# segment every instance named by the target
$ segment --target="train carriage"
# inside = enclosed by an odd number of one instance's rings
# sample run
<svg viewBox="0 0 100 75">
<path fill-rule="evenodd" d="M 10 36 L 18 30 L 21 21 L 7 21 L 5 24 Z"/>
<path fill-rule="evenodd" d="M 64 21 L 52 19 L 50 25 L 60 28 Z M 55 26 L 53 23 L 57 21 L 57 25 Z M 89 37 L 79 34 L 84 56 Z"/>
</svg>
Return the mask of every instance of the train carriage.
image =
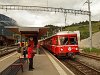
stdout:
<svg viewBox="0 0 100 75">
<path fill-rule="evenodd" d="M 79 38 L 78 40 L 79 31 L 78 33 L 75 31 L 61 31 L 63 32 L 59 32 L 52 36 L 43 40 L 43 46 L 46 48 L 55 55 L 58 56 L 64 56 L 73 57 L 74 55 L 79 53 L 78 42 Z"/>
</svg>

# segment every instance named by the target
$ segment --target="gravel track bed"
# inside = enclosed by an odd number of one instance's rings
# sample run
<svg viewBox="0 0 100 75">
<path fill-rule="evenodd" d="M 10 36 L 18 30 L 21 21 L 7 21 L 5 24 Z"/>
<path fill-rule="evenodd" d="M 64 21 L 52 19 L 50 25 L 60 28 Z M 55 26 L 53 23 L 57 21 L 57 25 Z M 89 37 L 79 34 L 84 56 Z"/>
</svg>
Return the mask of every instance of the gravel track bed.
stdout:
<svg viewBox="0 0 100 75">
<path fill-rule="evenodd" d="M 76 58 L 77 59 L 78 59 L 82 62 L 83 62 L 88 65 L 92 67 L 98 69 L 96 70 L 100 70 L 100 61 L 86 57 L 77 55 Z"/>
</svg>

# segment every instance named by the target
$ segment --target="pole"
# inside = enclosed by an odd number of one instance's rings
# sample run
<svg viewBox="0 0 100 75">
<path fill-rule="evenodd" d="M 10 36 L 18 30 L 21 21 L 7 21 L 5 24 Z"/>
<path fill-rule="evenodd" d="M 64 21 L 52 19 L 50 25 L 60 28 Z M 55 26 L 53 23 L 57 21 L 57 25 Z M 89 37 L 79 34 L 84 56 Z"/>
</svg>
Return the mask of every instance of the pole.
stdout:
<svg viewBox="0 0 100 75">
<path fill-rule="evenodd" d="M 67 22 L 67 13 L 64 13 L 65 19 L 65 27 L 67 25 L 66 20 Z M 69 33 L 69 28 L 68 31 Z"/>
<path fill-rule="evenodd" d="M 92 48 L 92 30 L 91 21 L 91 17 L 90 4 L 90 0 L 88 0 L 88 5 L 89 17 L 89 26 L 90 38 L 90 52 Z"/>
<path fill-rule="evenodd" d="M 64 13 L 65 19 L 65 27 L 66 25 L 66 19 L 67 15 L 68 14 Z"/>
<path fill-rule="evenodd" d="M 47 8 L 48 6 L 48 0 L 47 1 Z"/>
<path fill-rule="evenodd" d="M 62 30 L 62 25 L 61 27 L 61 32 Z"/>
</svg>

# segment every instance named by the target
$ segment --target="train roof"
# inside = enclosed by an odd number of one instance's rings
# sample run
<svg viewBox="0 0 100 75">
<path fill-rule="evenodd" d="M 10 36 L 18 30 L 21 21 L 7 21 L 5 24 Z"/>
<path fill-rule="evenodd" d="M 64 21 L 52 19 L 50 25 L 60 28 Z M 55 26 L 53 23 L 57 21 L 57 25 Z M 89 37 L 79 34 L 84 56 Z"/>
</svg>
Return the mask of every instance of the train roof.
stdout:
<svg viewBox="0 0 100 75">
<path fill-rule="evenodd" d="M 72 34 L 78 34 L 74 32 L 76 31 L 62 31 L 55 34 L 56 35 L 61 35 Z"/>
<path fill-rule="evenodd" d="M 76 34 L 80 35 L 80 32 L 78 31 L 61 31 L 51 36 L 44 39 L 43 40 L 50 38 L 57 35 L 63 35 L 72 34 Z M 40 39 L 39 41 L 41 41 Z"/>
</svg>

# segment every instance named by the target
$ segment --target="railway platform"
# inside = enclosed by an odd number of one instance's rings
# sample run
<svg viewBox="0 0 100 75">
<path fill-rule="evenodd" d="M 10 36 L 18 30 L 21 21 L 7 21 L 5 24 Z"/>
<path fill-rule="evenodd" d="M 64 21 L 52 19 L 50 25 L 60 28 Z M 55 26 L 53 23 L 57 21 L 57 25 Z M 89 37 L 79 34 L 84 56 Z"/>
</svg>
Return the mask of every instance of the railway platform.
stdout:
<svg viewBox="0 0 100 75">
<path fill-rule="evenodd" d="M 36 54 L 33 61 L 34 63 L 34 68 L 36 68 L 32 71 L 29 71 L 28 68 L 28 63 L 26 62 L 23 67 L 23 73 L 21 69 L 17 72 L 17 75 L 73 75 L 75 74 L 71 71 L 65 66 L 56 58 L 49 52 L 45 50 L 42 48 L 41 47 L 40 54 Z M 0 59 L 0 64 L 1 64 L 0 68 L 0 72 L 4 70 L 5 70 L 6 67 L 10 65 L 15 61 L 18 60 L 18 56 L 17 52 L 14 52 L 10 54 L 1 58 Z"/>
<path fill-rule="evenodd" d="M 17 75 L 59 75 L 59 74 L 52 64 L 48 58 L 45 54 L 38 55 L 36 54 L 33 61 L 34 63 L 34 68 L 36 68 L 32 71 L 29 71 L 28 68 L 28 64 L 26 63 L 24 67 L 24 72 L 19 71 Z"/>
<path fill-rule="evenodd" d="M 26 63 L 24 67 L 24 72 L 21 72 L 21 70 L 16 74 L 19 75 L 74 75 L 73 71 L 72 73 L 68 68 L 62 68 L 61 64 L 58 63 L 56 59 L 51 56 L 47 51 L 44 51 L 40 54 L 36 54 L 33 61 L 34 63 L 34 68 L 36 68 L 32 70 L 34 71 L 29 71 L 28 68 L 28 64 Z"/>
</svg>

